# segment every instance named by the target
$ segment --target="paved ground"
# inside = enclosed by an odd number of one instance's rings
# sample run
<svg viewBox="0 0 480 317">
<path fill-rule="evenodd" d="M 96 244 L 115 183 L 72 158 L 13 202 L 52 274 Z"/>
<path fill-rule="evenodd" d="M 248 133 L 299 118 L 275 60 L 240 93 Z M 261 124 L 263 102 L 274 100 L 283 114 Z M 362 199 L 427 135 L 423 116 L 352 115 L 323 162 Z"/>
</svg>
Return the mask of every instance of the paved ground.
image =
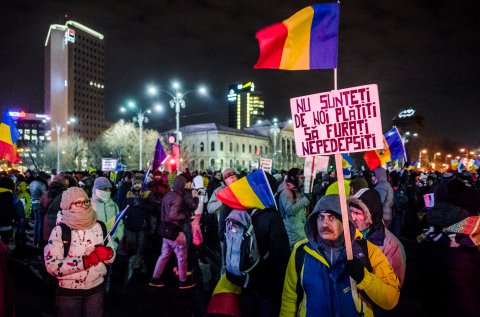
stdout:
<svg viewBox="0 0 480 317">
<path fill-rule="evenodd" d="M 478 272 L 480 265 L 480 253 L 476 251 L 466 254 L 444 249 L 430 249 L 420 248 L 412 242 L 404 241 L 407 254 L 407 267 L 406 276 L 399 304 L 392 312 L 378 312 L 375 316 L 406 316 L 410 317 L 423 316 L 479 316 L 480 304 L 480 278 Z M 125 316 L 173 316 L 177 317 L 190 316 L 204 316 L 205 308 L 210 294 L 199 286 L 189 290 L 178 290 L 174 278 L 165 289 L 156 289 L 147 285 L 151 273 L 136 272 L 127 286 L 123 288 L 123 277 L 115 273 L 112 279 L 112 286 L 107 302 L 106 315 L 118 317 Z M 41 259 L 30 256 L 28 260 L 17 261 L 12 259 L 9 265 L 15 291 L 17 310 L 17 316 L 54 316 L 54 284 L 48 282 L 41 270 Z M 467 264 L 458 268 L 458 261 Z M 437 265 L 440 258 L 442 265 Z"/>
</svg>

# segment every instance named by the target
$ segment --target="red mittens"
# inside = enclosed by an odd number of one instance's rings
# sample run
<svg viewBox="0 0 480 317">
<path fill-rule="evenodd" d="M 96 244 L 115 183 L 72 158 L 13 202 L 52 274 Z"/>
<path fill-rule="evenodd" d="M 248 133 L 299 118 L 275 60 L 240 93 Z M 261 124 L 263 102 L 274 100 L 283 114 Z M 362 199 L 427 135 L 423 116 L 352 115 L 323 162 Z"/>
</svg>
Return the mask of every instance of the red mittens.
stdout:
<svg viewBox="0 0 480 317">
<path fill-rule="evenodd" d="M 87 269 L 98 264 L 99 263 L 99 259 L 95 250 L 88 255 L 83 257 L 84 268 Z"/>
<path fill-rule="evenodd" d="M 113 249 L 110 247 L 109 247 L 102 245 L 98 245 L 96 246 L 95 247 L 95 251 L 98 257 L 99 261 L 104 262 L 109 260 L 112 259 L 113 255 Z"/>
</svg>

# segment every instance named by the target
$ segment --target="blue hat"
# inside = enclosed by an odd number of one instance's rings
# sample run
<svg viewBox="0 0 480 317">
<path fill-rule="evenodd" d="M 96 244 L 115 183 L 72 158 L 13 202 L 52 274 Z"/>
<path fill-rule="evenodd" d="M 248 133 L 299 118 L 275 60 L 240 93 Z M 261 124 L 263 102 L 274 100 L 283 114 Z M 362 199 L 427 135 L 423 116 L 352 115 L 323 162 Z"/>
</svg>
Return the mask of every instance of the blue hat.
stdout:
<svg viewBox="0 0 480 317">
<path fill-rule="evenodd" d="M 112 188 L 111 182 L 105 177 L 99 177 L 95 179 L 93 187 L 93 192 L 96 188 L 97 189 L 103 190 L 105 188 Z"/>
<path fill-rule="evenodd" d="M 346 179 L 350 179 L 351 177 L 351 173 L 349 169 L 347 168 L 343 168 L 343 177 Z"/>
</svg>

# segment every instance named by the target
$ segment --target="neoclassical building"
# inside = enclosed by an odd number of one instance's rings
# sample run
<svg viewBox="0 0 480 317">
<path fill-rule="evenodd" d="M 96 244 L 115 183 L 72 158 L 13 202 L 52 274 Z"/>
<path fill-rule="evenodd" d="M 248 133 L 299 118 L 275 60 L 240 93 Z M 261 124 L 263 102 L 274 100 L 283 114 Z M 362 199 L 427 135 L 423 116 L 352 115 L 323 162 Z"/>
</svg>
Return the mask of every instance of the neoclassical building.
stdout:
<svg viewBox="0 0 480 317">
<path fill-rule="evenodd" d="M 273 125 L 267 120 L 246 129 L 240 130 L 214 123 L 199 124 L 186 126 L 180 129 L 182 134 L 181 153 L 183 164 L 193 170 L 204 170 L 210 168 L 214 170 L 222 170 L 228 167 L 234 168 L 239 171 L 244 170 L 248 171 L 257 167 L 260 158 L 273 158 L 273 167 L 278 170 L 287 169 L 294 166 L 303 167 L 303 160 L 296 157 L 294 147 L 294 135 L 290 124 L 284 125 Z M 275 135 L 277 140 L 275 145 Z"/>
</svg>

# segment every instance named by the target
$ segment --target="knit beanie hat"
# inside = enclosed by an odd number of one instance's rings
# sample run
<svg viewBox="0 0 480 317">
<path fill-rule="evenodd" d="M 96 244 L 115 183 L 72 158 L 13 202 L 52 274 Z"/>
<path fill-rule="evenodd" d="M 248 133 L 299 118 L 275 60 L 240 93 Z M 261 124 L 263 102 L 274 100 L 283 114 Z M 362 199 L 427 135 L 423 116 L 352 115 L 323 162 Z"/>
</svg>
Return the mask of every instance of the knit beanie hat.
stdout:
<svg viewBox="0 0 480 317">
<path fill-rule="evenodd" d="M 383 209 L 380 194 L 374 189 L 364 188 L 357 192 L 354 196 L 363 202 L 367 207 L 371 217 L 373 227 L 377 228 L 382 225 L 383 213 Z M 364 210 L 361 205 L 357 203 L 353 200 L 349 200 L 349 204 L 355 206 L 356 208 Z"/>
<path fill-rule="evenodd" d="M 236 171 L 234 169 L 230 168 L 227 168 L 223 171 L 222 176 L 224 180 L 231 176 L 236 175 L 237 175 Z"/>
<path fill-rule="evenodd" d="M 62 197 L 60 206 L 62 210 L 69 210 L 72 203 L 81 198 L 88 199 L 88 195 L 87 194 L 82 188 L 76 187 L 71 187 L 62 193 Z"/>
<path fill-rule="evenodd" d="M 95 189 L 99 189 L 102 190 L 105 188 L 112 188 L 111 182 L 105 177 L 99 177 L 95 179 L 93 187 L 93 191 L 95 191 Z"/>
</svg>

